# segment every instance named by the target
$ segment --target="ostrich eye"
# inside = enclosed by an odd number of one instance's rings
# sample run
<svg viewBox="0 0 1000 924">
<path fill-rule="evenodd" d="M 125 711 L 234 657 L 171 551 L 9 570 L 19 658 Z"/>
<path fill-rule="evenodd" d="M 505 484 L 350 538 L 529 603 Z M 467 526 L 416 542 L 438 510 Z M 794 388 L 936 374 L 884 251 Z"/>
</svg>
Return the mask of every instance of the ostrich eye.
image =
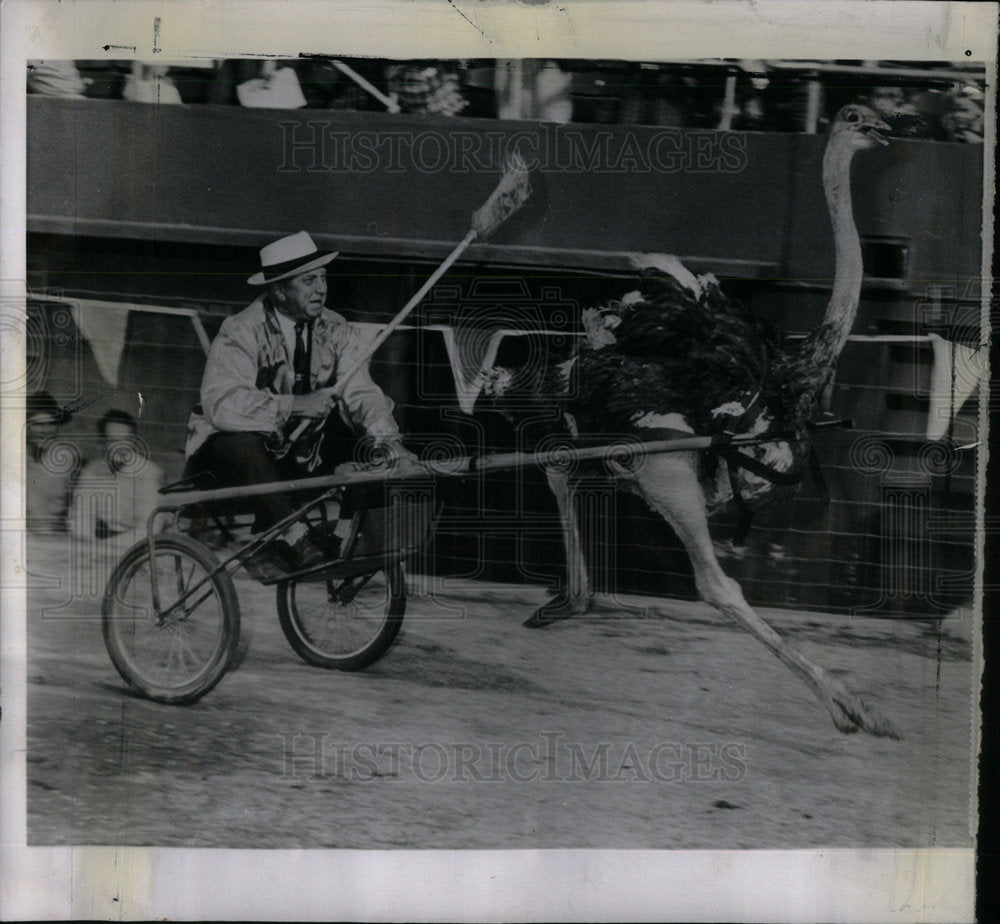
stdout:
<svg viewBox="0 0 1000 924">
<path fill-rule="evenodd" d="M 851 109 L 853 110 L 849 110 L 846 117 L 848 121 L 857 123 L 856 122 L 860 121 L 860 114 L 857 110 Z"/>
</svg>

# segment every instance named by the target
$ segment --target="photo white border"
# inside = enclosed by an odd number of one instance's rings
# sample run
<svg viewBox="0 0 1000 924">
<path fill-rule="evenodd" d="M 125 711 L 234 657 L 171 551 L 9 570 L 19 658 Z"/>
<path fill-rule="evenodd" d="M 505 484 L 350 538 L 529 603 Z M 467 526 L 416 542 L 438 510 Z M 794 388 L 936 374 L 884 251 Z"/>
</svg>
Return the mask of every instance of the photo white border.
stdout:
<svg viewBox="0 0 1000 924">
<path fill-rule="evenodd" d="M 0 919 L 149 918 L 424 920 L 780 920 L 961 921 L 973 918 L 974 854 L 971 850 L 708 851 L 238 851 L 121 847 L 25 848 L 25 640 L 22 520 L 23 420 L 6 409 L 2 417 L 0 548 L 2 720 L 0 724 Z M 0 8 L 0 306 L 6 312 L 25 292 L 25 63 L 28 58 L 89 59 L 280 56 L 309 52 L 396 57 L 551 57 L 670 60 L 703 57 L 986 61 L 991 96 L 986 109 L 984 241 L 991 242 L 997 4 L 863 0 L 859 2 L 595 0 L 551 0 L 542 3 L 493 0 L 370 0 L 366 3 L 323 0 L 159 0 L 17 0 Z M 0 317 L 5 381 L 24 368 L 23 346 Z M 982 664 L 977 622 L 973 667 Z M 983 276 L 987 279 L 991 255 L 985 252 Z"/>
</svg>

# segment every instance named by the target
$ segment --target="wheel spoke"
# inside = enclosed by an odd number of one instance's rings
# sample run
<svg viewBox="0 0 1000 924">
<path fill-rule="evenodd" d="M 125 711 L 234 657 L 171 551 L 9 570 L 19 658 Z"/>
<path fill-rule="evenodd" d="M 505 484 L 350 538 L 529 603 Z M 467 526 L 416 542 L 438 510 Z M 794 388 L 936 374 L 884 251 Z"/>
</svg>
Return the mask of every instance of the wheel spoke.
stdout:
<svg viewBox="0 0 1000 924">
<path fill-rule="evenodd" d="M 178 554 L 173 557 L 176 580 L 178 598 L 183 595 L 185 588 L 183 573 L 183 560 Z"/>
<path fill-rule="evenodd" d="M 211 553 L 186 538 L 173 537 L 158 542 L 151 561 L 146 547 L 139 546 L 127 555 L 116 573 L 116 584 L 104 601 L 105 638 L 112 659 L 122 676 L 147 695 L 169 702 L 196 698 L 218 681 L 236 650 L 236 636 L 228 627 L 227 600 L 222 593 L 230 577 L 218 573 L 209 578 Z M 161 619 L 154 610 L 151 589 L 151 574 L 155 574 L 160 587 L 162 609 L 167 609 L 203 581 L 204 592 L 198 589 Z M 235 602 L 230 583 L 228 600 Z"/>
<path fill-rule="evenodd" d="M 388 649 L 398 632 L 403 606 L 401 569 L 395 565 L 391 582 L 382 571 L 334 583 L 288 583 L 279 594 L 279 613 L 283 630 L 293 647 L 307 662 L 327 667 L 358 669 L 372 662 Z"/>
<path fill-rule="evenodd" d="M 177 660 L 176 653 L 176 641 L 170 626 L 167 626 L 163 632 L 163 636 L 166 641 L 163 646 L 163 654 L 162 659 L 159 663 L 164 672 L 170 672 L 173 668 Z"/>
<path fill-rule="evenodd" d="M 196 611 L 201 604 L 202 603 L 209 598 L 214 596 L 214 591 L 211 589 L 207 591 L 192 604 L 191 603 L 189 609 L 185 604 L 185 617 Z"/>
<path fill-rule="evenodd" d="M 194 666 L 198 666 L 198 654 L 188 641 L 186 627 L 181 625 L 176 625 L 174 629 L 176 633 L 176 640 L 182 668 L 189 663 Z"/>
<path fill-rule="evenodd" d="M 322 627 L 321 632 L 315 640 L 320 646 L 326 649 L 333 640 L 336 634 L 337 624 L 337 617 L 332 613 L 328 613 L 319 621 Z"/>
</svg>

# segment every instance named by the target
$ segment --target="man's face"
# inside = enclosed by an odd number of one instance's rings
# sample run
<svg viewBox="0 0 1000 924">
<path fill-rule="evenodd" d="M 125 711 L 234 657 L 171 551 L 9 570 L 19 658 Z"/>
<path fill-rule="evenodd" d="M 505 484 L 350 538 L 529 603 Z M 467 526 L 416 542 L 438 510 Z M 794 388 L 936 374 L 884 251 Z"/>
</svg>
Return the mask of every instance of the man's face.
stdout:
<svg viewBox="0 0 1000 924">
<path fill-rule="evenodd" d="M 134 437 L 135 433 L 131 426 L 123 422 L 109 421 L 104 424 L 102 438 L 103 442 L 106 447 L 113 444 L 129 441 Z"/>
<path fill-rule="evenodd" d="M 869 95 L 869 106 L 881 116 L 896 114 L 905 101 L 902 89 L 898 87 L 881 87 L 873 89 Z"/>
<path fill-rule="evenodd" d="M 982 127 L 983 117 L 982 113 L 972 101 L 959 97 L 954 104 L 955 108 L 944 117 L 943 122 L 946 129 L 956 135 L 966 132 L 982 133 Z"/>
<path fill-rule="evenodd" d="M 114 471 L 118 470 L 122 461 L 122 455 L 129 457 L 132 449 L 135 448 L 136 436 L 135 430 L 127 423 L 116 421 L 108 421 L 104 425 L 101 437 L 101 444 L 108 466 Z"/>
<path fill-rule="evenodd" d="M 276 306 L 282 313 L 295 320 L 311 319 L 319 316 L 325 303 L 327 291 L 326 269 L 321 267 L 292 277 L 279 284 L 275 290 L 275 298 Z"/>
<path fill-rule="evenodd" d="M 27 423 L 27 442 L 32 445 L 39 444 L 56 433 L 58 425 L 55 417 L 47 413 L 37 413 L 30 417 Z"/>
</svg>

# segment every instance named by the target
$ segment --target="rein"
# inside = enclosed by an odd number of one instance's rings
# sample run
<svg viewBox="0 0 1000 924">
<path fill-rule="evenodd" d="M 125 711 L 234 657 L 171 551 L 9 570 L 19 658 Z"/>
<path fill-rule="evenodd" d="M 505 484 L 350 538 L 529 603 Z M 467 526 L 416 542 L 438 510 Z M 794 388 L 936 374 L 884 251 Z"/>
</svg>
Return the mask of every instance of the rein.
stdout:
<svg viewBox="0 0 1000 924">
<path fill-rule="evenodd" d="M 752 523 L 752 511 L 740 492 L 735 480 L 735 468 L 742 468 L 777 485 L 790 486 L 802 482 L 805 472 L 784 472 L 747 455 L 738 448 L 723 446 L 714 451 L 726 460 L 729 479 L 735 505 L 740 512 L 740 519 L 734 530 L 733 541 L 735 545 L 744 545 Z M 809 469 L 821 500 L 825 505 L 830 503 L 829 488 L 814 443 L 810 442 L 808 458 Z M 807 422 L 807 428 L 811 431 L 830 429 L 851 429 L 855 424 L 850 418 L 817 423 Z M 774 442 L 789 438 L 784 434 L 774 434 Z M 760 442 L 767 442 L 766 438 Z"/>
</svg>

